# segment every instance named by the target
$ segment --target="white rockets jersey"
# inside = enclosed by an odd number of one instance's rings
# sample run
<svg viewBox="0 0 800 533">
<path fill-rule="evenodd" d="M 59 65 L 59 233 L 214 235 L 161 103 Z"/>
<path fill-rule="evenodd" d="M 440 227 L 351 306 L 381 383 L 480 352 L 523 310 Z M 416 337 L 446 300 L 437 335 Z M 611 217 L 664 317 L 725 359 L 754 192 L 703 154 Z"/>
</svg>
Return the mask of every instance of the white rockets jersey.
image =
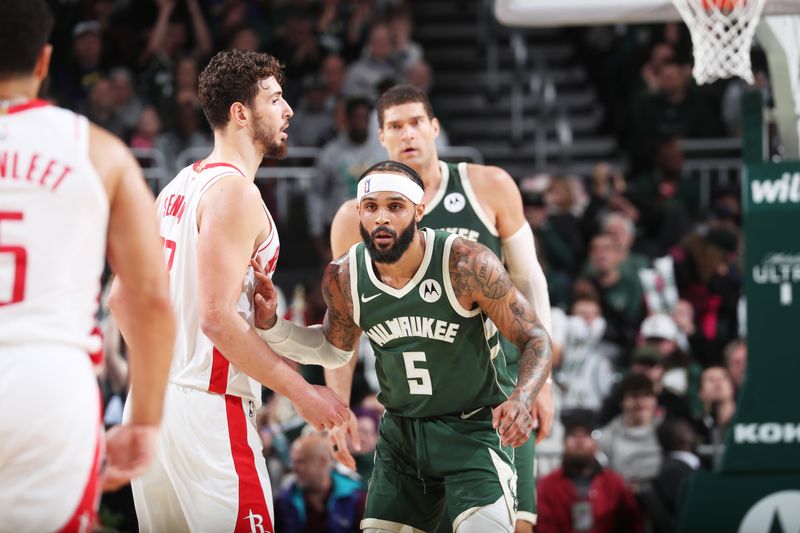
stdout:
<svg viewBox="0 0 800 533">
<path fill-rule="evenodd" d="M 105 255 L 109 209 L 108 197 L 100 178 L 89 159 L 88 120 L 70 111 L 53 106 L 42 100 L 31 100 L 20 104 L 0 108 L 0 348 L 33 343 L 60 344 L 92 352 L 99 348 L 99 338 L 90 334 L 94 328 Z"/>
<path fill-rule="evenodd" d="M 169 270 L 171 300 L 177 319 L 177 332 L 174 355 L 170 376 L 171 383 L 221 394 L 228 394 L 251 399 L 260 404 L 260 384 L 236 368 L 214 346 L 201 330 L 199 320 L 197 262 L 196 248 L 198 236 L 197 209 L 203 194 L 223 176 L 237 174 L 247 179 L 239 169 L 227 163 L 212 163 L 201 167 L 202 161 L 183 169 L 163 190 L 156 201 L 166 263 Z M 275 269 L 280 246 L 276 227 L 265 205 L 264 209 L 270 219 L 272 229 L 256 253 L 256 257 L 271 277 Z M 252 303 L 255 281 L 253 270 L 248 265 L 237 307 L 238 312 L 250 324 L 254 324 L 254 312 Z"/>
</svg>

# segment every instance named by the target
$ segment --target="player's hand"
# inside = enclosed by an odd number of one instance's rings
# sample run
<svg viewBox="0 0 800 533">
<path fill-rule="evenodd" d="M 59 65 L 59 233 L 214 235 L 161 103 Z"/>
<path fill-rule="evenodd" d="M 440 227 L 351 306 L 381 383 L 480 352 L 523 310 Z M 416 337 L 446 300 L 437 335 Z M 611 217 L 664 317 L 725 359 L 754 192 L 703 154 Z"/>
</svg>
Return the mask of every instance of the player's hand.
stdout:
<svg viewBox="0 0 800 533">
<path fill-rule="evenodd" d="M 273 327 L 277 320 L 277 292 L 271 280 L 257 260 L 251 258 L 251 265 L 254 271 L 256 281 L 253 300 L 255 313 L 255 324 L 257 328 L 267 330 Z"/>
<path fill-rule="evenodd" d="M 516 448 L 522 445 L 529 439 L 533 426 L 533 422 L 530 415 L 530 409 L 521 401 L 514 399 L 509 399 L 492 410 L 493 418 L 492 422 L 493 426 L 499 433 L 503 445 Z"/>
<path fill-rule="evenodd" d="M 355 460 L 348 446 L 348 439 L 354 451 L 359 452 L 361 451 L 360 435 L 358 429 L 358 419 L 351 411 L 349 421 L 341 426 L 332 429 L 329 433 L 329 442 L 330 442 L 334 459 L 349 468 L 355 470 L 356 466 Z"/>
<path fill-rule="evenodd" d="M 310 384 L 308 388 L 296 394 L 294 398 L 290 398 L 300 416 L 305 420 L 317 431 L 329 430 L 342 425 L 350 420 L 351 413 L 347 404 L 341 400 L 337 394 L 327 387 Z"/>
<path fill-rule="evenodd" d="M 533 426 L 536 431 L 536 443 L 538 443 L 547 437 L 551 432 L 554 415 L 554 406 L 552 390 L 552 384 L 547 382 L 542 387 L 531 407 L 531 417 L 533 421 Z"/>
<path fill-rule="evenodd" d="M 143 474 L 148 467 L 154 455 L 159 431 L 158 427 L 153 425 L 133 424 L 125 424 L 112 427 L 106 434 L 106 462 L 102 477 L 102 486 L 104 491 L 114 491 L 129 483 L 131 479 Z"/>
</svg>

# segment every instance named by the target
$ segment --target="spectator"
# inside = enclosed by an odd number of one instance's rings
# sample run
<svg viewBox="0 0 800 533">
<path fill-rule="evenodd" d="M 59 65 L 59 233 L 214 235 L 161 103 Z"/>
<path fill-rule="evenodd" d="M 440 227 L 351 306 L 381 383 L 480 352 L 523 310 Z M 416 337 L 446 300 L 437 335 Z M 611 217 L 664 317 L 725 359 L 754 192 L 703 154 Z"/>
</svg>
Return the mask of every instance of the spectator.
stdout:
<svg viewBox="0 0 800 533">
<path fill-rule="evenodd" d="M 177 124 L 175 128 L 164 133 L 157 141 L 157 146 L 163 153 L 168 165 L 173 165 L 172 171 L 175 175 L 186 165 L 193 162 L 179 156 L 183 151 L 190 148 L 205 148 L 211 146 L 212 140 L 203 126 L 199 106 L 190 101 L 177 104 Z"/>
<path fill-rule="evenodd" d="M 653 385 L 653 389 L 657 397 L 659 417 L 680 418 L 689 421 L 693 419 L 690 407 L 686 399 L 669 388 L 665 386 L 664 381 L 666 370 L 664 355 L 657 345 L 650 343 L 645 343 L 634 350 L 630 370 L 631 375 L 636 374 L 643 375 L 650 379 Z M 609 396 L 605 402 L 600 420 L 604 422 L 611 420 L 621 412 L 622 387 L 618 386 Z"/>
<path fill-rule="evenodd" d="M 76 24 L 72 32 L 72 54 L 67 63 L 60 67 L 54 66 L 53 88 L 61 105 L 75 109 L 85 104 L 91 88 L 95 82 L 103 77 L 105 70 L 103 63 L 103 43 L 100 23 L 94 20 L 86 20 Z"/>
<path fill-rule="evenodd" d="M 178 105 L 188 103 L 199 106 L 199 100 L 197 95 L 199 71 L 197 60 L 191 56 L 183 56 L 177 61 L 175 71 L 175 87 L 174 91 L 175 97 L 175 101 Z"/>
<path fill-rule="evenodd" d="M 698 215 L 700 198 L 699 181 L 686 178 L 683 173 L 684 159 L 680 137 L 672 136 L 659 141 L 656 146 L 655 169 L 652 173 L 641 174 L 634 178 L 631 188 L 631 194 L 641 214 L 640 222 L 643 232 L 643 238 L 648 241 L 650 255 L 661 256 L 672 246 L 676 244 L 688 232 L 692 220 Z"/>
<path fill-rule="evenodd" d="M 346 70 L 346 66 L 342 56 L 335 54 L 331 54 L 324 59 L 321 66 L 320 72 L 325 85 L 325 106 L 332 113 L 341 97 L 343 84 Z"/>
<path fill-rule="evenodd" d="M 622 250 L 625 258 L 620 266 L 621 271 L 625 272 L 628 276 L 638 276 L 639 270 L 650 267 L 650 260 L 644 255 L 633 251 L 632 249 L 636 234 L 636 230 L 634 222 L 629 216 L 621 212 L 614 211 L 604 216 L 602 223 L 602 232 L 612 237 Z"/>
<path fill-rule="evenodd" d="M 721 121 L 712 104 L 691 85 L 689 67 L 674 61 L 665 61 L 657 74 L 657 92 L 635 102 L 631 113 L 632 121 L 628 130 L 630 142 L 632 164 L 635 174 L 642 170 L 652 167 L 652 155 L 659 139 L 679 136 L 685 138 L 713 137 L 722 135 Z"/>
<path fill-rule="evenodd" d="M 668 371 L 665 381 L 672 390 L 681 395 L 686 394 L 688 383 L 687 369 L 691 358 L 680 346 L 688 346 L 688 341 L 671 316 L 664 313 L 656 313 L 645 318 L 640 327 L 639 336 L 644 342 L 656 347 L 659 351 L 664 365 Z"/>
<path fill-rule="evenodd" d="M 682 483 L 690 474 L 700 468 L 700 458 L 694 453 L 695 441 L 695 435 L 691 426 L 687 421 L 680 419 L 667 419 L 657 430 L 658 439 L 664 454 L 664 458 L 660 471 L 652 483 L 652 491 L 649 495 L 655 496 L 655 500 L 649 500 L 643 497 L 643 501 L 654 504 L 655 510 L 646 503 L 649 514 L 657 532 L 670 533 L 675 531 L 677 510 L 677 503 Z M 667 516 L 666 520 L 657 518 Z M 660 507 L 664 512 L 657 512 Z"/>
<path fill-rule="evenodd" d="M 172 18 L 173 12 L 177 4 L 176 0 L 159 0 L 157 19 L 149 34 L 147 45 L 139 57 L 139 64 L 143 71 L 142 76 L 144 95 L 147 100 L 155 106 L 163 123 L 167 129 L 173 126 L 175 118 L 175 81 L 177 61 L 181 55 L 190 55 L 198 61 L 204 60 L 210 56 L 213 50 L 211 35 L 200 6 L 198 0 L 186 0 L 194 37 L 194 47 L 189 51 L 185 50 L 188 41 L 187 28 L 184 21 Z"/>
<path fill-rule="evenodd" d="M 342 55 L 346 58 L 348 62 L 357 59 L 362 52 L 365 39 L 370 31 L 375 9 L 374 0 L 353 0 L 351 4 L 350 16 L 347 23 L 346 36 Z"/>
<path fill-rule="evenodd" d="M 699 396 L 702 406 L 702 412 L 695 418 L 694 427 L 701 444 L 722 445 L 723 437 L 732 419 L 736 409 L 736 402 L 733 382 L 725 367 L 708 367 L 703 371 L 700 381 Z"/>
<path fill-rule="evenodd" d="M 609 235 L 601 234 L 594 237 L 591 242 L 589 256 L 589 263 L 593 272 L 589 278 L 601 296 L 601 307 L 608 324 L 606 338 L 620 346 L 627 352 L 633 347 L 640 322 L 644 311 L 642 287 L 638 277 L 627 274 L 620 269 L 620 265 L 626 260 L 625 250 Z"/>
<path fill-rule="evenodd" d="M 684 236 L 679 245 L 671 250 L 677 285 L 680 293 L 692 306 L 697 316 L 696 320 L 702 341 L 695 338 L 692 345 L 705 345 L 694 351 L 698 359 L 704 366 L 723 365 L 722 348 L 730 341 L 738 336 L 738 306 L 741 289 L 739 250 L 740 244 L 739 230 L 732 213 L 716 211 L 706 225 Z"/>
<path fill-rule="evenodd" d="M 602 429 L 598 442 L 600 449 L 609 460 L 609 467 L 619 473 L 631 487 L 636 488 L 640 483 L 653 479 L 658 472 L 661 460 L 661 451 L 656 438 L 656 413 L 657 401 L 652 381 L 644 375 L 637 373 L 632 373 L 624 379 L 621 385 L 621 400 L 622 413 Z"/>
<path fill-rule="evenodd" d="M 412 40 L 413 22 L 410 11 L 407 6 L 402 4 L 391 11 L 389 18 L 389 27 L 394 50 L 394 62 L 401 71 L 406 71 L 408 67 L 423 60 L 424 53 L 421 45 Z"/>
<path fill-rule="evenodd" d="M 229 49 L 238 49 L 256 51 L 259 49 L 259 36 L 254 28 L 247 24 L 243 24 L 232 30 L 226 48 Z"/>
<path fill-rule="evenodd" d="M 91 121 L 118 136 L 123 137 L 126 131 L 122 121 L 115 111 L 113 88 L 111 81 L 106 78 L 99 78 L 91 87 L 86 107 L 84 112 Z"/>
<path fill-rule="evenodd" d="M 124 129 L 126 138 L 135 127 L 139 117 L 144 108 L 144 105 L 139 97 L 134 91 L 133 79 L 130 70 L 124 67 L 116 67 L 110 72 L 109 79 L 111 83 L 112 101 L 113 108 L 116 115 L 121 122 Z"/>
<path fill-rule="evenodd" d="M 665 42 L 661 42 L 655 44 L 651 49 L 647 62 L 642 66 L 640 73 L 639 86 L 634 94 L 634 98 L 644 98 L 652 94 L 658 94 L 660 87 L 660 76 L 662 67 L 666 64 L 674 62 L 675 58 L 675 53 L 671 45 Z"/>
<path fill-rule="evenodd" d="M 366 492 L 360 483 L 333 470 L 333 460 L 330 454 L 327 438 L 323 434 L 312 433 L 301 437 L 294 442 L 291 449 L 292 471 L 296 477 L 277 496 L 275 511 L 276 516 L 275 530 L 287 533 L 321 532 L 334 533 L 358 533 L 366 502 Z"/>
<path fill-rule="evenodd" d="M 374 101 L 377 97 L 377 88 L 379 83 L 388 78 L 396 80 L 399 76 L 399 72 L 392 57 L 393 49 L 389 27 L 383 23 L 379 23 L 372 26 L 368 42 L 362 58 L 351 65 L 347 70 L 343 86 L 343 92 L 347 97 L 354 96 L 366 97 Z"/>
<path fill-rule="evenodd" d="M 135 130 L 131 137 L 130 146 L 133 148 L 152 148 L 156 147 L 157 139 L 161 131 L 161 123 L 157 112 L 153 106 L 146 106 L 139 117 Z"/>
<path fill-rule="evenodd" d="M 278 31 L 277 38 L 272 47 L 275 53 L 285 64 L 286 76 L 291 85 L 285 89 L 287 95 L 293 96 L 293 86 L 297 88 L 304 75 L 317 71 L 321 63 L 323 55 L 317 39 L 314 33 L 314 23 L 311 13 L 299 7 L 293 7 L 289 12 L 286 22 Z"/>
<path fill-rule="evenodd" d="M 346 130 L 324 146 L 318 158 L 315 175 L 315 182 L 307 194 L 307 208 L 309 229 L 317 250 L 325 264 L 330 260 L 330 251 L 327 237 L 333 216 L 344 201 L 355 197 L 357 178 L 371 165 L 385 158 L 385 152 L 368 142 L 368 122 L 372 105 L 368 99 L 358 97 L 349 99 L 345 102 Z"/>
<path fill-rule="evenodd" d="M 596 411 L 600 409 L 616 378 L 610 359 L 616 355 L 616 347 L 602 340 L 606 324 L 600 313 L 600 307 L 597 301 L 586 296 L 582 296 L 573 303 L 572 314 L 568 319 L 566 336 L 562 358 L 559 365 L 554 364 L 555 379 L 562 390 L 561 408 L 563 412 L 580 408 Z"/>
<path fill-rule="evenodd" d="M 738 395 L 742 388 L 745 379 L 747 366 L 747 345 L 744 339 L 735 339 L 726 345 L 724 352 L 725 365 L 735 388 L 735 394 Z"/>
<path fill-rule="evenodd" d="M 347 25 L 347 3 L 340 0 L 322 0 L 320 10 L 317 15 L 316 32 L 319 36 L 319 42 L 322 48 L 331 54 L 338 54 L 342 52 L 344 48 L 345 33 Z"/>
<path fill-rule="evenodd" d="M 319 147 L 336 135 L 336 127 L 333 110 L 326 107 L 326 97 L 324 80 L 316 74 L 309 74 L 303 80 L 303 94 L 295 108 L 295 112 L 289 133 L 289 140 L 292 145 Z"/>
<path fill-rule="evenodd" d="M 633 533 L 643 531 L 639 509 L 634 497 L 626 486 L 622 478 L 610 469 L 601 467 L 596 458 L 598 446 L 592 435 L 591 413 L 577 412 L 564 421 L 565 431 L 562 467 L 538 481 L 538 521 L 536 527 L 536 533 L 556 533 L 581 532 L 604 533 L 620 532 Z"/>
<path fill-rule="evenodd" d="M 378 419 L 374 412 L 362 408 L 357 410 L 357 418 L 360 446 L 360 450 L 356 451 L 352 451 L 356 464 L 357 472 L 362 481 L 367 482 L 370 478 L 374 469 L 375 449 L 378 438 Z"/>
<path fill-rule="evenodd" d="M 617 212 L 629 219 L 634 223 L 639 219 L 639 211 L 626 196 L 627 185 L 624 176 L 607 162 L 601 162 L 595 165 L 590 182 L 588 203 L 582 217 L 582 224 L 585 238 L 588 242 L 594 235 L 601 232 L 605 217 L 612 211 Z"/>
</svg>

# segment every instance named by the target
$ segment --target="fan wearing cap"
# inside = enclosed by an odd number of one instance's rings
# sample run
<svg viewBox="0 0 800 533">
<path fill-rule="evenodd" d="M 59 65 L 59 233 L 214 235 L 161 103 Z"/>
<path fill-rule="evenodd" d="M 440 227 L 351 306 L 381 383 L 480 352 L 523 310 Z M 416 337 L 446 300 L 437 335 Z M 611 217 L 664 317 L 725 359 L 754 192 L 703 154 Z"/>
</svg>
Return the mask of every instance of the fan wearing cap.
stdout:
<svg viewBox="0 0 800 533">
<path fill-rule="evenodd" d="M 651 380 L 658 404 L 658 412 L 666 417 L 683 419 L 689 421 L 693 419 L 690 407 L 685 397 L 678 394 L 665 385 L 664 380 L 666 373 L 665 357 L 656 344 L 646 342 L 634 350 L 629 374 L 637 374 L 646 376 Z M 621 412 L 621 389 L 618 385 L 604 402 L 601 421 L 609 421 Z"/>
<path fill-rule="evenodd" d="M 362 241 L 327 267 L 322 288 L 328 309 L 322 328 L 304 328 L 276 318 L 266 302 L 272 298 L 269 278 L 258 274 L 256 326 L 264 329 L 262 336 L 279 354 L 295 359 L 331 349 L 348 352 L 353 350 L 362 331 L 366 333 L 376 356 L 376 369 L 380 387 L 378 399 L 385 407 L 362 527 L 368 532 L 433 531 L 447 510 L 447 522 L 460 533 L 513 532 L 516 513 L 516 478 L 512 450 L 528 441 L 533 425 L 529 407 L 549 375 L 551 360 L 550 338 L 530 304 L 512 283 L 502 263 L 488 248 L 445 231 L 417 227 L 424 213 L 422 180 L 413 168 L 390 160 L 371 166 L 358 180 L 357 207 Z M 508 381 L 498 331 L 514 342 L 521 354 L 517 384 Z"/>
<path fill-rule="evenodd" d="M 621 531 L 628 532 L 642 532 L 642 524 L 636 500 L 619 475 L 610 469 L 601 466 L 597 460 L 598 444 L 594 437 L 593 412 L 588 410 L 575 410 L 563 420 L 565 431 L 562 467 L 538 481 L 539 507 L 539 517 L 536 529 L 537 533 L 558 533 L 574 531 L 589 531 L 600 533 Z"/>
</svg>

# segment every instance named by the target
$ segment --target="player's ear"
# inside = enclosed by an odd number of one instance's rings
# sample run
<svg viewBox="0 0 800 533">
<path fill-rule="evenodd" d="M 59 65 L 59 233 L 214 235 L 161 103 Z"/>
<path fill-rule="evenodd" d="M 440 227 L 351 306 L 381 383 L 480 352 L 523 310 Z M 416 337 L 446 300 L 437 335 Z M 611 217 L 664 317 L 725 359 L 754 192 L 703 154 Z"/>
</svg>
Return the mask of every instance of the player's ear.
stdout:
<svg viewBox="0 0 800 533">
<path fill-rule="evenodd" d="M 439 118 L 433 117 L 431 120 L 431 125 L 434 132 L 434 138 L 438 138 L 440 131 L 440 123 L 438 119 Z"/>
<path fill-rule="evenodd" d="M 40 81 L 44 80 L 47 76 L 51 59 L 53 48 L 51 44 L 45 44 L 40 51 L 35 65 L 34 76 Z"/>
<path fill-rule="evenodd" d="M 240 102 L 234 102 L 229 109 L 230 119 L 238 125 L 243 126 L 245 125 L 249 117 L 249 111 L 245 105 Z"/>
<path fill-rule="evenodd" d="M 424 215 L 425 209 L 425 204 L 421 203 L 415 206 L 415 219 L 417 223 L 420 223 Z"/>
</svg>

